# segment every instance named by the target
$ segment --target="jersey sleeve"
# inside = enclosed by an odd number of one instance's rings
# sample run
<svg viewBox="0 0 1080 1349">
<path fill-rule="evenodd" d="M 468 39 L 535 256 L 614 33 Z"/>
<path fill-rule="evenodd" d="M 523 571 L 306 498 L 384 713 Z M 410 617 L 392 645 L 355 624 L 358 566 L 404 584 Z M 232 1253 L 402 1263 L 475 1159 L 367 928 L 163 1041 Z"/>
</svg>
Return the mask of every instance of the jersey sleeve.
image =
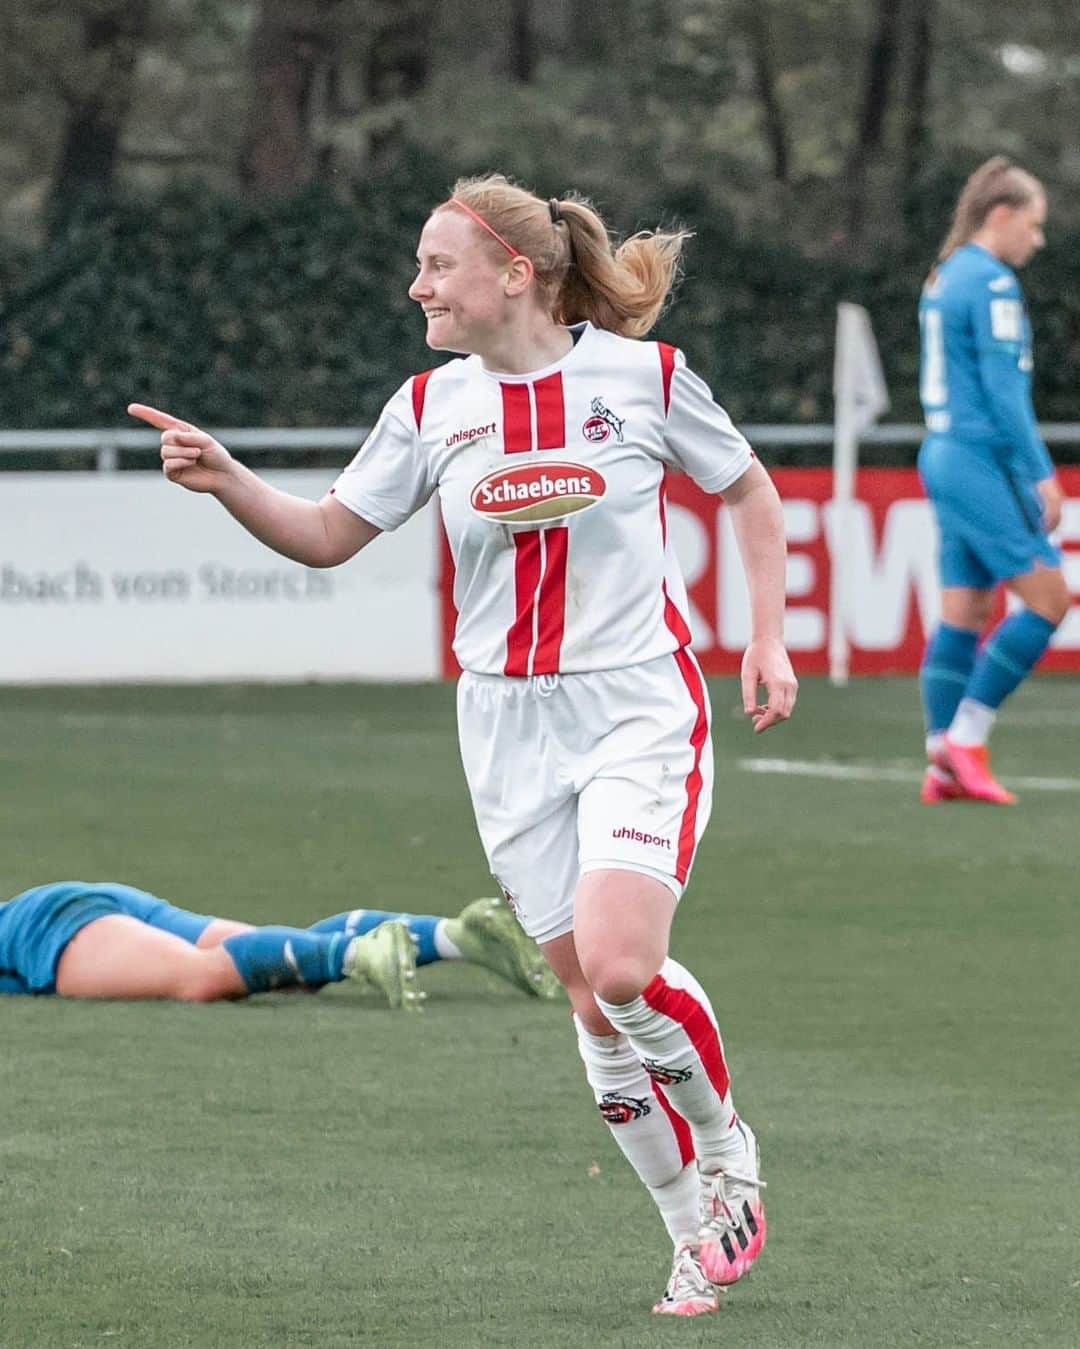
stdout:
<svg viewBox="0 0 1080 1349">
<path fill-rule="evenodd" d="M 663 437 L 661 459 L 670 466 L 684 471 L 707 493 L 721 492 L 739 478 L 751 465 L 753 453 L 747 441 L 732 423 L 727 413 L 715 401 L 708 385 L 688 368 L 681 352 L 676 350 L 671 375 L 667 419 Z"/>
<path fill-rule="evenodd" d="M 394 531 L 428 501 L 436 487 L 428 457 L 424 452 L 412 409 L 410 379 L 384 407 L 376 424 L 351 462 L 339 475 L 330 492 L 349 509 L 383 531 Z"/>
<path fill-rule="evenodd" d="M 972 321 L 981 383 L 990 416 L 1008 446 L 1008 467 L 1028 481 L 1038 481 L 1053 476 L 1053 465 L 1039 431 L 1030 396 L 1030 362 L 1029 327 L 1017 278 L 1004 273 L 989 283 L 981 277 L 972 304 Z"/>
</svg>

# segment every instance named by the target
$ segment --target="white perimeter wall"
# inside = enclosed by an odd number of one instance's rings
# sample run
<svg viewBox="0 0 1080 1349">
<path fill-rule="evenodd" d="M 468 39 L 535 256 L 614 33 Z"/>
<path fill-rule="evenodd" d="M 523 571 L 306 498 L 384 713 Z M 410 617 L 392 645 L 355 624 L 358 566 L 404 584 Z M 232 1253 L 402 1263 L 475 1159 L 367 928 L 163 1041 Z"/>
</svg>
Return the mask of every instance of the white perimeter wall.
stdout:
<svg viewBox="0 0 1080 1349">
<path fill-rule="evenodd" d="M 283 559 L 256 542 L 213 500 L 170 485 L 157 473 L 12 473 L 0 475 L 0 683 L 130 681 L 352 679 L 427 679 L 439 675 L 436 515 L 430 506 L 397 532 L 380 537 L 354 561 L 328 571 L 309 570 Z M 317 500 L 334 480 L 333 471 L 271 471 L 260 476 L 285 489 Z"/>
</svg>

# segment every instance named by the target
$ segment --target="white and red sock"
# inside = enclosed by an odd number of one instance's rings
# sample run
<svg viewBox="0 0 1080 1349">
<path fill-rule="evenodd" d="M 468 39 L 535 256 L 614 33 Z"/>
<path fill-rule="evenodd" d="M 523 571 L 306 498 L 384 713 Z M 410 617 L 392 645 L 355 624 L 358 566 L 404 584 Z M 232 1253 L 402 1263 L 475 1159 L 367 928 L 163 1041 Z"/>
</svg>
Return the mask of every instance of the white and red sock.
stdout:
<svg viewBox="0 0 1080 1349">
<path fill-rule="evenodd" d="M 619 1147 L 654 1199 L 674 1243 L 695 1239 L 699 1223 L 699 1191 L 690 1130 L 652 1081 L 624 1034 L 595 1036 L 574 1016 L 579 1052 L 585 1066 L 586 1076 L 601 1113 Z"/>
<path fill-rule="evenodd" d="M 737 1118 L 732 1104 L 729 1074 L 716 1019 L 706 994 L 690 972 L 669 957 L 642 994 L 627 1004 L 615 1005 L 597 999 L 597 1005 L 613 1026 L 626 1035 L 654 1085 L 660 1089 L 675 1112 L 689 1124 L 695 1153 L 702 1170 L 708 1171 L 725 1161 L 741 1161 L 745 1154 L 745 1139 L 736 1126 Z"/>
</svg>

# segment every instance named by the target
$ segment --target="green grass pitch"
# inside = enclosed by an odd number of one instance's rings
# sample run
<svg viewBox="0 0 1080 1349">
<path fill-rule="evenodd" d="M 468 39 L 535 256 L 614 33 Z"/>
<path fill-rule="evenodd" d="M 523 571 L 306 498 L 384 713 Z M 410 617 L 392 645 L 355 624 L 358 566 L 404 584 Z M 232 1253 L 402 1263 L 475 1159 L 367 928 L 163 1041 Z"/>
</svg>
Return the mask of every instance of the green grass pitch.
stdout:
<svg viewBox="0 0 1080 1349">
<path fill-rule="evenodd" d="M 646 1196 L 610 1142 L 586 1091 L 564 1005 L 537 1006 L 481 972 L 443 965 L 421 973 L 428 1010 L 411 1019 L 349 989 L 204 1007 L 0 999 L 0 1347 L 14 1349 L 402 1346 L 745 1346 L 1074 1346 L 1080 1342 L 1080 1067 L 1076 1050 L 1080 987 L 1080 682 L 1046 677 L 1027 685 L 1008 708 L 994 741 L 998 773 L 1023 791 L 1018 809 L 916 804 L 921 732 L 910 680 L 860 681 L 844 692 L 808 680 L 794 722 L 755 740 L 736 713 L 733 682 L 713 683 L 718 775 L 713 819 L 676 926 L 674 948 L 711 992 L 724 1031 L 737 1102 L 762 1141 L 771 1240 L 760 1265 L 710 1319 L 664 1324 L 648 1314 L 667 1277 L 666 1238 Z M 452 688 L 313 687 L 0 691 L 0 891 L 67 877 L 129 880 L 191 907 L 257 921 L 306 922 L 357 904 L 449 913 L 490 888 L 457 761 Z M 882 776 L 856 780 L 747 771 L 740 759 L 768 757 L 872 767 Z"/>
</svg>

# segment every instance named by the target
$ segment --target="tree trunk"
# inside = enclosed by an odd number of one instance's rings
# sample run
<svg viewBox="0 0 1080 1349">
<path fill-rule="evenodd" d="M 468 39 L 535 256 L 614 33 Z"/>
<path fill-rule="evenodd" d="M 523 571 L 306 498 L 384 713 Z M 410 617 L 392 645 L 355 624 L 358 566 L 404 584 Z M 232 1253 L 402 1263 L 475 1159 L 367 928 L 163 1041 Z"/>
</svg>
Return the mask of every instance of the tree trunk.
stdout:
<svg viewBox="0 0 1080 1349">
<path fill-rule="evenodd" d="M 410 98 L 422 91 L 428 79 L 430 58 L 429 39 L 429 0 L 398 0 L 388 17 L 374 26 L 366 60 L 366 84 L 369 101 L 374 104 L 385 103 L 397 98 Z"/>
<path fill-rule="evenodd" d="M 68 113 L 50 195 L 49 214 L 52 231 L 60 230 L 80 200 L 90 194 L 108 194 L 113 188 L 125 121 L 132 101 L 136 62 L 147 28 L 150 0 L 121 0 L 104 7 L 99 5 L 82 15 L 82 51 L 80 76 L 90 78 L 78 92 L 66 93 Z"/>
<path fill-rule="evenodd" d="M 340 0 L 261 0 L 250 44 L 251 100 L 246 141 L 240 165 L 240 179 L 252 197 L 288 196 L 317 176 L 319 158 L 312 131 L 314 95 L 317 79 L 334 48 L 331 22 Z"/>
<path fill-rule="evenodd" d="M 371 106 L 384 105 L 414 97 L 422 92 L 430 77 L 431 44 L 430 0 L 397 0 L 390 10 L 373 26 L 364 69 L 367 98 Z M 368 151 L 374 163 L 393 155 L 402 141 L 400 122 L 386 121 L 377 124 L 368 134 Z"/>
<path fill-rule="evenodd" d="M 908 32 L 908 61 L 905 92 L 903 97 L 904 121 L 901 155 L 901 197 L 909 213 L 917 195 L 917 186 L 929 149 L 929 86 L 933 47 L 932 31 L 933 15 L 933 0 L 907 0 Z"/>
<path fill-rule="evenodd" d="M 763 0 L 751 0 L 744 11 L 747 37 L 749 42 L 754 71 L 755 90 L 761 104 L 766 139 L 769 147 L 774 180 L 782 184 L 788 183 L 791 163 L 790 140 L 777 90 L 767 12 Z"/>
<path fill-rule="evenodd" d="M 527 84 L 532 80 L 536 64 L 536 55 L 531 20 L 532 0 L 510 0 L 510 48 L 509 71 L 510 77 L 518 83 Z"/>
<path fill-rule="evenodd" d="M 877 11 L 873 38 L 868 55 L 855 135 L 845 174 L 847 199 L 846 237 L 850 246 L 855 247 L 861 238 L 867 215 L 867 183 L 869 170 L 882 145 L 891 85 L 896 63 L 900 7 L 897 0 L 877 0 Z"/>
</svg>

